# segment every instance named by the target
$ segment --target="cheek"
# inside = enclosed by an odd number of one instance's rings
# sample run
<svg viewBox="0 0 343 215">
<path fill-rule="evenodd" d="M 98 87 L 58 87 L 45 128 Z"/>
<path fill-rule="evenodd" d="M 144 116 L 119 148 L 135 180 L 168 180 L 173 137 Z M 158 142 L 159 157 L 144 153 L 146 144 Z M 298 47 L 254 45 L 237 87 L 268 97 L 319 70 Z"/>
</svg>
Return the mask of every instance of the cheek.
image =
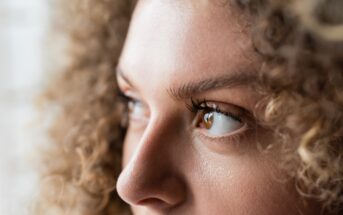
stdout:
<svg viewBox="0 0 343 215">
<path fill-rule="evenodd" d="M 259 162 L 243 156 L 218 159 L 218 157 L 210 156 L 202 156 L 197 159 L 198 166 L 194 170 L 192 178 L 195 202 L 199 204 L 198 210 L 199 214 L 204 211 L 213 214 L 252 214 L 259 215 L 286 214 L 297 214 L 296 210 L 290 213 L 290 208 L 294 208 L 295 197 L 284 189 L 285 184 L 272 179 L 273 175 L 268 168 L 261 166 Z M 210 199 L 213 201 L 208 201 Z"/>
<path fill-rule="evenodd" d="M 187 190 L 190 192 L 188 201 L 185 205 L 186 210 L 191 214 L 206 214 L 265 215 L 272 215 L 276 214 L 281 215 L 298 214 L 296 205 L 298 198 L 295 194 L 294 184 L 292 189 L 287 189 L 287 185 L 277 180 L 276 173 L 276 168 L 269 165 L 273 159 L 269 158 L 262 159 L 256 150 L 242 150 L 243 152 L 237 154 L 236 150 L 230 150 L 232 153 L 221 155 L 212 151 L 202 143 L 196 141 L 178 145 L 181 147 L 176 157 L 173 157 L 173 161 L 177 166 L 178 172 L 184 176 L 185 182 L 188 185 Z M 125 141 L 124 146 L 123 160 L 124 166 L 129 162 L 136 150 L 140 147 L 139 143 L 145 127 L 136 124 L 134 127 L 129 127 Z M 146 212 L 146 208 L 142 207 L 133 207 L 137 214 Z"/>
</svg>

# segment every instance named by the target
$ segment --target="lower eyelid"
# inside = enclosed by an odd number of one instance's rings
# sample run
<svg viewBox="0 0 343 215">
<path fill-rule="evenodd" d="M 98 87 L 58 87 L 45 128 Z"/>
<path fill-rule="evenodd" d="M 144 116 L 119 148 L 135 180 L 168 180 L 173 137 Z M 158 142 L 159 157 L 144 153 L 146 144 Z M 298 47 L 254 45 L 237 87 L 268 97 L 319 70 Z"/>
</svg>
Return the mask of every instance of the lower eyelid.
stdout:
<svg viewBox="0 0 343 215">
<path fill-rule="evenodd" d="M 195 131 L 193 135 L 193 140 L 196 147 L 204 147 L 211 151 L 212 152 L 226 156 L 233 153 L 241 153 L 248 149 L 249 149 L 250 144 L 248 139 L 249 135 L 247 132 L 242 132 L 236 135 L 217 138 L 213 138 L 206 135 L 203 132 L 199 131 Z"/>
<path fill-rule="evenodd" d="M 144 114 L 145 115 L 140 115 L 138 116 L 134 114 L 130 114 L 129 112 L 129 116 L 128 114 L 130 120 L 137 121 L 142 121 L 146 122 L 149 121 L 149 116 L 148 116 Z"/>
<path fill-rule="evenodd" d="M 194 130 L 198 135 L 202 136 L 207 139 L 212 141 L 221 142 L 226 142 L 224 143 L 231 142 L 236 142 L 240 139 L 246 135 L 249 129 L 248 125 L 246 123 L 239 129 L 231 133 L 219 136 L 209 135 L 211 134 L 205 134 L 205 133 L 202 128 L 195 128 Z"/>
</svg>

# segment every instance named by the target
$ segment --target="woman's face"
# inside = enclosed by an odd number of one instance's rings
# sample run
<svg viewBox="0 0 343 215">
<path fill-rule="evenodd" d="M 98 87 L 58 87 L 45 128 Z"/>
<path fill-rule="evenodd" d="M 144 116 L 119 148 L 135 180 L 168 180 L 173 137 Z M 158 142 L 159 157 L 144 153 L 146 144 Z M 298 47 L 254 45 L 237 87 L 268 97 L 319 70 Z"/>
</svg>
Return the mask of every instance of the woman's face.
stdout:
<svg viewBox="0 0 343 215">
<path fill-rule="evenodd" d="M 261 59 L 254 51 L 249 30 L 252 18 L 231 3 L 223 4 L 219 1 L 165 0 L 141 0 L 137 5 L 118 68 L 118 80 L 121 91 L 129 98 L 129 125 L 124 146 L 124 168 L 118 180 L 117 189 L 121 198 L 130 204 L 135 214 L 194 214 L 273 215 L 311 213 L 300 202 L 292 184 L 281 182 L 276 166 L 278 155 L 266 155 L 257 150 L 257 142 L 265 145 L 274 142 L 268 132 L 257 124 L 252 113 L 259 98 L 252 86 L 261 63 Z"/>
</svg>

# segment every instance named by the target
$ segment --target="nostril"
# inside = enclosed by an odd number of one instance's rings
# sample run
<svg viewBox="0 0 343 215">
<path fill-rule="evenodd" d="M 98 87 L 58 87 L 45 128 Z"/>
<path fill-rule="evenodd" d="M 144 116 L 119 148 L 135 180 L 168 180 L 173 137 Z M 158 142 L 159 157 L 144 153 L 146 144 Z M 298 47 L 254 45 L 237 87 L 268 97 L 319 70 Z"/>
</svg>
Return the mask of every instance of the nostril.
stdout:
<svg viewBox="0 0 343 215">
<path fill-rule="evenodd" d="M 168 204 L 164 201 L 157 198 L 147 198 L 149 199 L 145 199 L 138 202 L 138 205 L 144 206 L 148 206 L 154 208 L 163 209 L 168 207 Z"/>
<path fill-rule="evenodd" d="M 162 200 L 154 198 L 149 198 L 151 199 L 147 199 L 139 201 L 138 204 L 142 205 L 151 204 L 164 204 L 166 203 L 162 201 Z"/>
</svg>

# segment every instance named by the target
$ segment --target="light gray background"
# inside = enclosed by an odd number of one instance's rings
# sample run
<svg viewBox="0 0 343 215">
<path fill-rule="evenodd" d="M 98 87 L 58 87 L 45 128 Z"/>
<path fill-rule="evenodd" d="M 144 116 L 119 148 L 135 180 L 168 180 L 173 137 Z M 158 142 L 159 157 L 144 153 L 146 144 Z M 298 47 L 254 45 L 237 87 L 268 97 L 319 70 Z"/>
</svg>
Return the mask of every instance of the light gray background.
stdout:
<svg viewBox="0 0 343 215">
<path fill-rule="evenodd" d="M 47 74 L 45 73 L 47 65 L 45 61 L 46 39 L 46 34 L 48 27 L 48 9 L 47 0 L 0 0 L 0 215 L 24 215 L 29 214 L 30 208 L 35 197 L 38 193 L 37 188 L 38 181 L 37 170 L 35 166 L 35 162 L 38 145 L 44 143 L 44 133 L 40 125 L 36 123 L 38 117 L 38 113 L 32 102 L 39 92 L 46 81 Z"/>
</svg>

